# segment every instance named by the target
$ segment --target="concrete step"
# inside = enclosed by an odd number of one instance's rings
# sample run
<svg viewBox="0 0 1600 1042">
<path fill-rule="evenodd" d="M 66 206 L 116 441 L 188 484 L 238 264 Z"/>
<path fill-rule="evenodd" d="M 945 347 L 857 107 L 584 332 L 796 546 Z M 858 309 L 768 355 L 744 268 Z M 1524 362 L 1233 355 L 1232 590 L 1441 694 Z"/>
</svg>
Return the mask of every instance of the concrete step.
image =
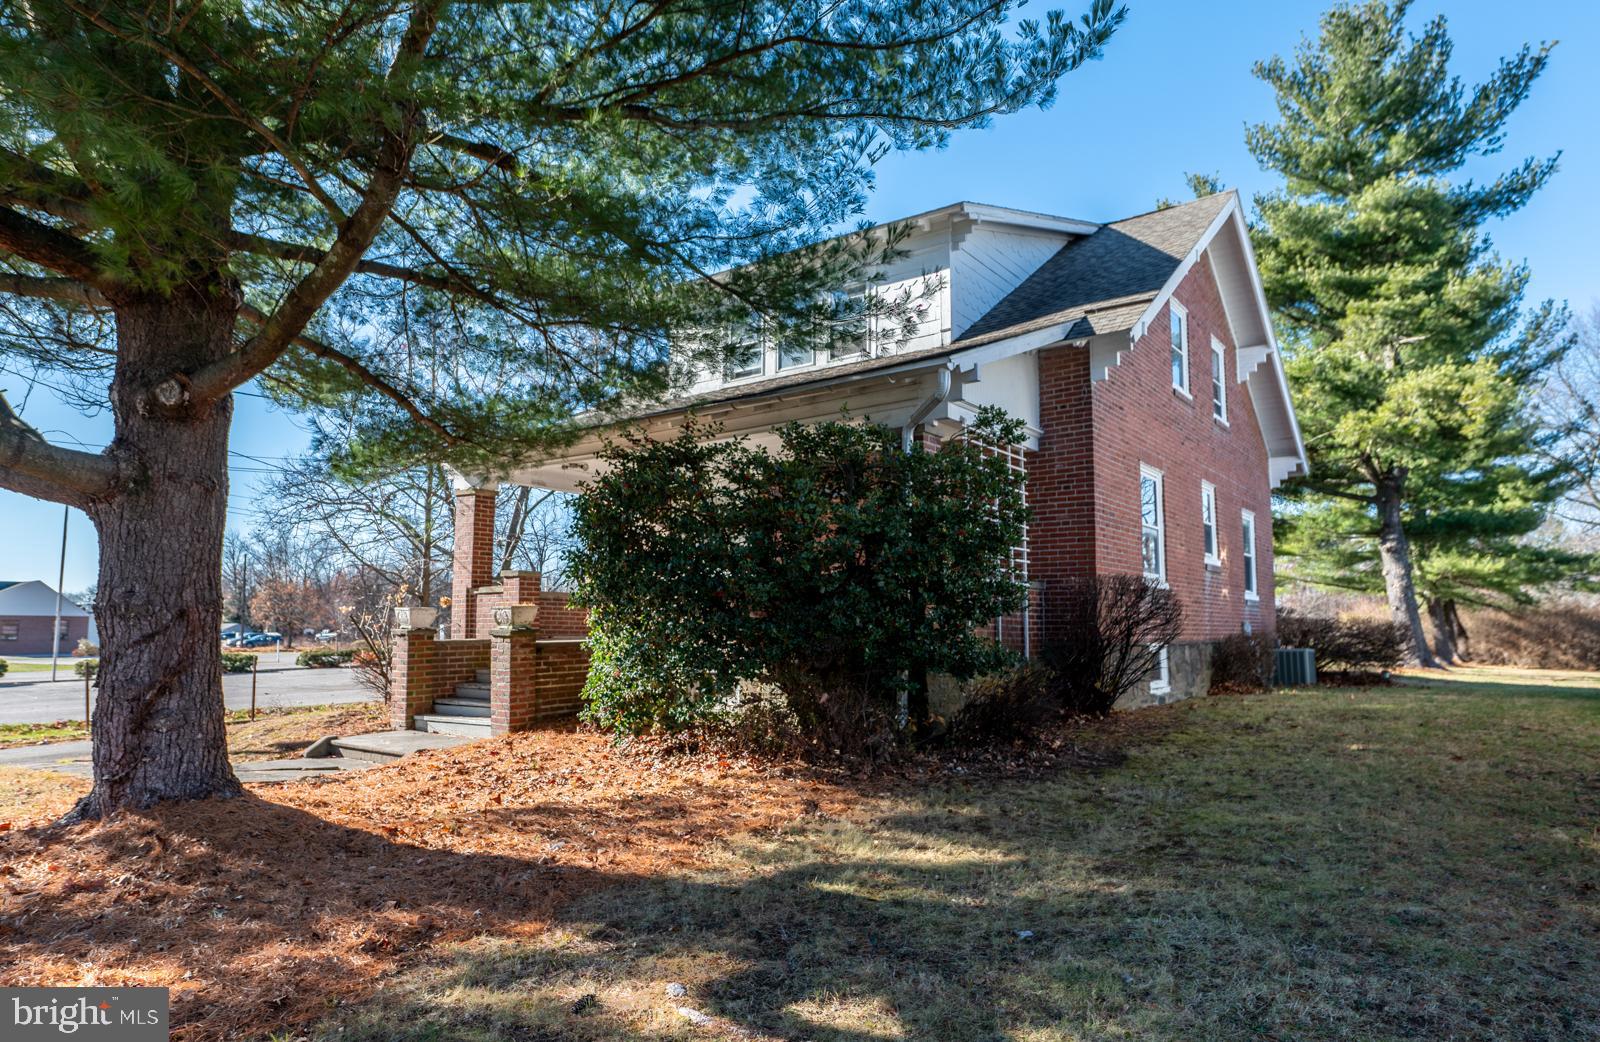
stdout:
<svg viewBox="0 0 1600 1042">
<path fill-rule="evenodd" d="M 434 700 L 433 707 L 436 715 L 465 717 L 490 717 L 492 708 L 487 700 L 467 699 L 459 698 L 440 698 Z"/>
<path fill-rule="evenodd" d="M 469 683 L 457 684 L 455 691 L 456 698 L 467 700 L 476 700 L 488 703 L 491 696 L 491 690 L 489 684 Z"/>
<path fill-rule="evenodd" d="M 443 749 L 462 744 L 471 738 L 484 736 L 476 733 L 464 737 L 446 733 L 425 733 L 419 724 L 418 729 L 406 731 L 386 731 L 335 738 L 330 744 L 338 756 L 380 762 L 389 762 L 421 749 Z"/>
<path fill-rule="evenodd" d="M 491 721 L 486 717 L 474 717 L 433 714 L 419 714 L 414 717 L 415 729 L 435 735 L 446 735 L 478 738 L 491 736 Z"/>
<path fill-rule="evenodd" d="M 490 675 L 490 670 L 486 669 L 480 669 L 475 671 L 476 681 L 479 685 L 488 686 L 491 680 Z"/>
</svg>

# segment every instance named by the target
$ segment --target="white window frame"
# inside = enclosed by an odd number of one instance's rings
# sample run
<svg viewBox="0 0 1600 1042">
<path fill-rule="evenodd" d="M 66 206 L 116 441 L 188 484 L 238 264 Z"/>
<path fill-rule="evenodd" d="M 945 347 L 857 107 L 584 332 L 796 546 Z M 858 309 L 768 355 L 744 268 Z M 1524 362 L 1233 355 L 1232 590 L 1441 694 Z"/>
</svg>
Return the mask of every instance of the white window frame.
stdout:
<svg viewBox="0 0 1600 1042">
<path fill-rule="evenodd" d="M 1151 695 L 1163 695 L 1171 692 L 1170 653 L 1169 646 L 1163 645 L 1156 649 L 1157 656 L 1155 672 L 1149 682 L 1149 691 Z"/>
<path fill-rule="evenodd" d="M 1139 474 L 1138 505 L 1141 521 L 1140 541 L 1141 567 L 1144 559 L 1144 539 L 1147 532 L 1153 530 L 1156 534 L 1158 567 L 1157 573 L 1144 572 L 1144 578 L 1164 587 L 1167 582 L 1167 568 L 1164 483 L 1164 474 L 1158 469 L 1141 463 Z M 1155 506 L 1156 522 L 1152 525 L 1145 523 L 1143 487 L 1146 479 L 1153 480 L 1155 491 Z"/>
<path fill-rule="evenodd" d="M 1189 318 L 1187 310 L 1175 300 L 1170 300 L 1169 335 L 1175 332 L 1181 332 L 1181 336 L 1171 336 L 1169 363 L 1169 370 L 1174 361 L 1178 361 L 1181 374 L 1181 382 L 1174 380 L 1173 387 L 1175 391 L 1192 400 L 1191 385 L 1189 344 L 1190 336 Z"/>
<path fill-rule="evenodd" d="M 1212 412 L 1214 420 L 1226 427 L 1229 423 L 1227 403 L 1226 370 L 1226 347 L 1217 337 L 1212 337 L 1211 343 L 1212 357 Z"/>
<path fill-rule="evenodd" d="M 1201 481 L 1201 506 L 1202 544 L 1205 565 L 1220 566 L 1220 533 L 1215 484 L 1205 481 Z"/>
<path fill-rule="evenodd" d="M 15 641 L 19 639 L 20 633 L 20 624 L 17 622 L 8 621 L 6 622 L 0 622 L 0 640 L 11 641 Z"/>
<path fill-rule="evenodd" d="M 734 384 L 759 379 L 767 374 L 767 346 L 763 325 L 759 318 L 755 318 L 742 330 L 736 328 L 729 331 L 730 341 L 742 344 L 753 344 L 757 361 L 754 370 L 736 373 L 730 364 L 723 367 L 722 382 L 726 384 Z M 733 340 L 742 332 L 748 333 L 749 339 Z"/>
<path fill-rule="evenodd" d="M 1244 599 L 1249 602 L 1259 601 L 1259 567 L 1256 547 L 1257 531 L 1255 514 L 1249 510 L 1241 510 L 1241 532 L 1243 543 L 1242 559 L 1243 569 Z"/>
<path fill-rule="evenodd" d="M 818 355 L 829 363 L 850 361 L 872 357 L 876 323 L 874 315 L 864 313 L 859 350 L 846 353 L 835 353 L 832 330 L 827 337 L 827 342 L 818 350 Z M 859 283 L 846 289 L 837 291 L 835 298 L 844 297 L 850 303 L 859 302 L 865 312 L 869 307 L 874 285 L 870 283 Z"/>
</svg>

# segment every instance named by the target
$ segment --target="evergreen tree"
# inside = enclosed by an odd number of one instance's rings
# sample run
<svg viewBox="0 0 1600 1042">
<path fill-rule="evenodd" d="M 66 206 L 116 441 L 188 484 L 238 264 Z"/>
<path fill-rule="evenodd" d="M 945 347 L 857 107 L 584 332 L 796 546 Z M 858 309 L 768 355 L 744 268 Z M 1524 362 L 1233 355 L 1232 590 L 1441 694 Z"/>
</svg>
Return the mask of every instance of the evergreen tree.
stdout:
<svg viewBox="0 0 1600 1042">
<path fill-rule="evenodd" d="M 18 363 L 103 379 L 117 429 L 103 454 L 57 447 L 0 407 L 0 487 L 83 508 L 99 531 L 103 660 L 94 726 L 94 787 L 78 814 L 239 791 L 224 750 L 217 635 L 231 393 L 250 380 L 311 401 L 356 394 L 384 403 L 347 463 L 368 468 L 443 459 L 476 471 L 551 442 L 574 411 L 666 388 L 665 345 L 758 313 L 800 331 L 814 327 L 820 291 L 893 252 L 892 234 L 806 248 L 862 208 L 874 159 L 888 149 L 938 147 L 951 132 L 1052 97 L 1061 75 L 1099 53 L 1125 12 L 1101 0 L 1077 23 L 1061 13 L 1008 23 L 1014 0 L 582 3 L 494 0 L 0 0 L 0 350 Z M 419 388 L 361 328 L 369 302 L 424 290 L 443 308 L 470 302 L 495 317 L 455 372 L 513 372 L 522 378 L 497 396 L 478 400 L 464 381 Z M 703 341 L 704 362 L 731 346 Z"/>
<path fill-rule="evenodd" d="M 1276 92 L 1279 121 L 1249 128 L 1246 143 L 1263 167 L 1283 175 L 1283 189 L 1257 198 L 1260 220 L 1254 235 L 1264 287 L 1275 314 L 1311 462 L 1310 477 L 1287 488 L 1288 552 L 1324 553 L 1328 547 L 1371 546 L 1391 613 L 1409 636 L 1409 661 L 1436 665 L 1423 633 L 1416 591 L 1415 526 L 1457 516 L 1431 508 L 1464 502 L 1491 529 L 1502 504 L 1518 498 L 1501 490 L 1538 486 L 1528 396 L 1560 354 L 1555 309 L 1548 305 L 1528 319 L 1520 309 L 1528 272 L 1495 256 L 1482 229 L 1483 222 L 1519 209 L 1555 171 L 1555 159 L 1530 159 L 1486 184 L 1452 178 L 1471 156 L 1498 153 L 1504 142 L 1503 127 L 1546 65 L 1549 48 L 1523 49 L 1470 91 L 1448 71 L 1452 48 L 1442 16 L 1413 36 L 1403 27 L 1409 1 L 1336 6 L 1323 17 L 1319 39 L 1303 43 L 1291 62 L 1276 57 L 1254 69 Z M 1331 556 L 1310 568 L 1324 577 L 1340 559 Z"/>
</svg>

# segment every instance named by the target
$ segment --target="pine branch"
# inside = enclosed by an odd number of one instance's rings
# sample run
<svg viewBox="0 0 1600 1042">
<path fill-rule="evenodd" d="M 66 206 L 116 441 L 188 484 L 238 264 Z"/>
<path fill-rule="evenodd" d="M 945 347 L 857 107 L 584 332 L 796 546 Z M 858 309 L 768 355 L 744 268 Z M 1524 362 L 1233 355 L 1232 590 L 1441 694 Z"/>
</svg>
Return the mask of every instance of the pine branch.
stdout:
<svg viewBox="0 0 1600 1042">
<path fill-rule="evenodd" d="M 75 279 L 30 276 L 5 273 L 0 273 L 0 293 L 81 305 L 92 308 L 108 308 L 112 304 L 99 290 Z"/>
<path fill-rule="evenodd" d="M 68 234 L 34 220 L 6 207 L 0 207 L 0 250 L 93 287 L 111 299 L 122 289 L 118 282 L 103 275 L 92 253 L 82 242 Z"/>
<path fill-rule="evenodd" d="M 36 430 L 13 411 L 0 391 L 0 487 L 26 495 L 85 509 L 94 504 L 114 497 L 122 488 L 123 476 L 117 464 L 104 455 L 63 448 L 49 444 Z"/>
</svg>

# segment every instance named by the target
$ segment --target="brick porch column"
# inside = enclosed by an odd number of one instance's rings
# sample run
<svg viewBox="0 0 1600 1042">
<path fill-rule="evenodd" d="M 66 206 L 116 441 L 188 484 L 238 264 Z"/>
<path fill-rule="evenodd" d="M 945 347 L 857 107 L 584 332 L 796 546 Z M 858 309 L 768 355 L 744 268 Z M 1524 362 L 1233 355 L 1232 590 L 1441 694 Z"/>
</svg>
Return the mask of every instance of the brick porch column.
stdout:
<svg viewBox="0 0 1600 1042">
<path fill-rule="evenodd" d="M 542 580 L 539 572 L 526 570 L 507 570 L 500 573 L 500 582 L 504 603 L 511 605 L 535 605 L 539 603 L 539 594 Z"/>
<path fill-rule="evenodd" d="M 490 632 L 490 675 L 491 733 L 497 735 L 526 730 L 532 726 L 536 713 L 535 671 L 537 650 L 537 603 L 494 608 L 494 627 Z"/>
<path fill-rule="evenodd" d="M 436 609 L 397 609 L 395 627 L 391 639 L 390 693 L 389 704 L 391 730 L 411 730 L 414 717 L 432 710 L 438 647 L 435 640 Z"/>
<path fill-rule="evenodd" d="M 476 636 L 475 601 L 474 589 L 494 583 L 494 527 L 497 483 L 492 479 L 450 472 L 455 497 L 450 639 L 470 639 Z"/>
</svg>

